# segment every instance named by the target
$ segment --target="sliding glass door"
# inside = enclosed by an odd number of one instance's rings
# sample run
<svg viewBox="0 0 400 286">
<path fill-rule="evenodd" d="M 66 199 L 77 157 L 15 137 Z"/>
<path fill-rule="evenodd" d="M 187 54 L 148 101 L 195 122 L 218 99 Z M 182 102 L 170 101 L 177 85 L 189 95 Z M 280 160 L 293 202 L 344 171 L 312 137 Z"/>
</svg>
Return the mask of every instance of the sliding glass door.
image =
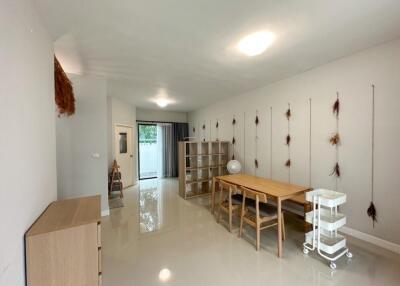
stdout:
<svg viewBox="0 0 400 286">
<path fill-rule="evenodd" d="M 149 122 L 138 122 L 138 146 L 139 178 L 140 180 L 153 178 L 172 177 L 178 177 L 178 142 L 184 140 L 188 135 L 188 124 L 186 123 Z"/>
<path fill-rule="evenodd" d="M 161 177 L 162 160 L 161 147 L 160 133 L 156 124 L 138 123 L 138 133 L 139 173 L 139 180 Z"/>
</svg>

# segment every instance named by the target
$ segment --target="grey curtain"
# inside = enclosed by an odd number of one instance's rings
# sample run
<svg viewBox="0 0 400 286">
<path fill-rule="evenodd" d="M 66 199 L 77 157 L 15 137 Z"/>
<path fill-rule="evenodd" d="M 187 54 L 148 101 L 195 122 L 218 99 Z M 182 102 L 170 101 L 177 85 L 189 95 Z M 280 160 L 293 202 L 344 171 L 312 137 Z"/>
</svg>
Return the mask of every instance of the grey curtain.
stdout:
<svg viewBox="0 0 400 286">
<path fill-rule="evenodd" d="M 170 124 L 161 124 L 162 132 L 162 144 L 163 170 L 163 177 L 179 177 L 178 168 L 178 148 L 178 141 L 184 141 L 186 137 L 188 137 L 188 123 L 172 123 Z"/>
</svg>

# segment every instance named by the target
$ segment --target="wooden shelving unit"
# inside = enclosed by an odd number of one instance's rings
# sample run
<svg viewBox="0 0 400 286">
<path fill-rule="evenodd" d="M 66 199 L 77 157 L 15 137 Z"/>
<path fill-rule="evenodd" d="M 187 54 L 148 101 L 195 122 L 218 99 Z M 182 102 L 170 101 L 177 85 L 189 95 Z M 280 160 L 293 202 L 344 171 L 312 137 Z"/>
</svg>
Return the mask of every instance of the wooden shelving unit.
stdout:
<svg viewBox="0 0 400 286">
<path fill-rule="evenodd" d="M 214 141 L 204 142 L 186 141 L 184 142 L 179 142 L 179 193 L 181 197 L 187 199 L 199 196 L 211 194 L 211 188 L 212 178 L 216 176 L 224 175 L 228 173 L 226 167 L 229 158 L 230 142 L 226 141 Z"/>
</svg>

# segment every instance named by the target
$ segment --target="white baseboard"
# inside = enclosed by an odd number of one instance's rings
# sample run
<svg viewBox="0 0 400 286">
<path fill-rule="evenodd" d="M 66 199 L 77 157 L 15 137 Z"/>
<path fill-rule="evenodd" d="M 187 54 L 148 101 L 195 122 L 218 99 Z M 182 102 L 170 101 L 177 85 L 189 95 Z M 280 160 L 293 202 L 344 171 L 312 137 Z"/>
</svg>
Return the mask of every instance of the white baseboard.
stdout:
<svg viewBox="0 0 400 286">
<path fill-rule="evenodd" d="M 102 218 L 104 216 L 109 216 L 110 215 L 110 211 L 108 208 L 107 210 L 103 210 L 102 209 L 101 214 Z"/>
<path fill-rule="evenodd" d="M 343 233 L 352 236 L 356 238 L 370 243 L 399 254 L 400 254 L 400 245 L 395 243 L 390 242 L 374 236 L 359 231 L 348 227 L 342 227 L 339 231 Z"/>
</svg>

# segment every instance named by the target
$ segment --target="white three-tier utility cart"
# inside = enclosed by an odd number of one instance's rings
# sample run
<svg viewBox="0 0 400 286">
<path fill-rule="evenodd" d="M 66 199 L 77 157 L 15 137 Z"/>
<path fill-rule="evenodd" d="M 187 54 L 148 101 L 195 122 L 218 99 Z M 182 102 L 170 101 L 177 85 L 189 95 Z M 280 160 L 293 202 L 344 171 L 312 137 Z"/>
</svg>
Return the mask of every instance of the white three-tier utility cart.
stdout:
<svg viewBox="0 0 400 286">
<path fill-rule="evenodd" d="M 346 224 L 346 216 L 338 212 L 338 206 L 346 202 L 346 194 L 334 191 L 323 189 L 316 189 L 306 193 L 306 200 L 313 203 L 313 210 L 307 213 L 305 218 L 307 222 L 313 225 L 313 230 L 305 234 L 305 241 L 303 251 L 307 255 L 310 249 L 312 251 L 317 250 L 319 255 L 328 260 L 332 269 L 336 268 L 335 261 L 344 255 L 351 258 L 352 254 L 346 246 L 346 238 L 338 233 L 338 229 Z"/>
</svg>

